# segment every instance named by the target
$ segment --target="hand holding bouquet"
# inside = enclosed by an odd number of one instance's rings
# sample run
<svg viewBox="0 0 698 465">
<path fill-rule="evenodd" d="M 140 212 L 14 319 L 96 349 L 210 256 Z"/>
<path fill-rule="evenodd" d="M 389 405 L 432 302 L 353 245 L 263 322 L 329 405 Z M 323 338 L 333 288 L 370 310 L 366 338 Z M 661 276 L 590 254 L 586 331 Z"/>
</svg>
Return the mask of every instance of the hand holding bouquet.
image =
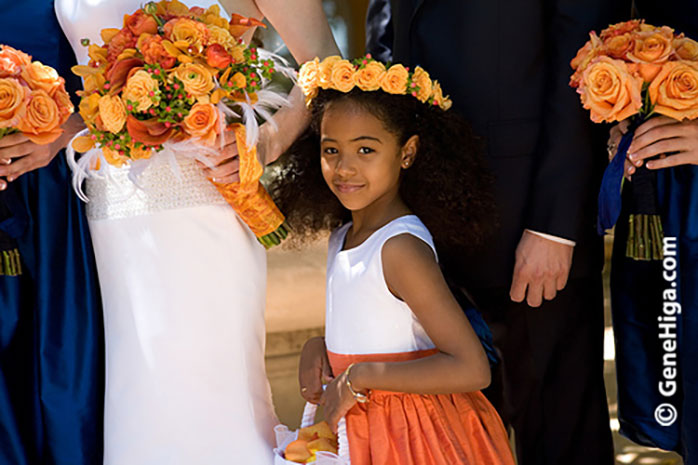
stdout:
<svg viewBox="0 0 698 465">
<path fill-rule="evenodd" d="M 240 182 L 226 184 L 212 182 L 265 246 L 277 245 L 286 235 L 283 218 L 259 180 L 264 170 L 255 153 L 259 129 L 256 115 L 270 120 L 270 110 L 286 103 L 283 97 L 264 88 L 276 71 L 275 60 L 243 42 L 240 37 L 248 28 L 264 24 L 235 14 L 230 21 L 223 18 L 217 5 L 208 8 L 188 7 L 176 0 L 151 2 L 131 15 L 125 15 L 122 29 L 106 29 L 101 32 L 103 45 L 85 43 L 90 59 L 89 65 L 73 67 L 73 71 L 84 79 L 80 110 L 90 134 L 75 138 L 73 149 L 90 155 L 83 164 L 90 163 L 92 169 L 100 169 L 102 161 L 118 167 L 136 161 L 147 160 L 161 152 L 187 152 L 194 158 L 217 153 L 225 131 L 234 131 L 240 160 Z"/>
<path fill-rule="evenodd" d="M 620 142 L 615 157 L 605 172 L 599 197 L 599 232 L 614 226 L 620 213 L 620 198 L 624 161 L 635 130 L 640 124 L 655 115 L 662 115 L 679 120 L 698 118 L 698 43 L 666 26 L 660 27 L 650 26 L 640 19 L 610 26 L 598 35 L 591 31 L 590 39 L 571 62 L 574 73 L 569 84 L 578 90 L 584 108 L 590 110 L 591 120 L 598 123 L 630 120 L 629 129 Z M 635 172 L 631 185 L 633 201 L 626 255 L 639 260 L 656 260 L 662 258 L 662 226 L 655 195 L 655 174 L 643 166 Z"/>
</svg>

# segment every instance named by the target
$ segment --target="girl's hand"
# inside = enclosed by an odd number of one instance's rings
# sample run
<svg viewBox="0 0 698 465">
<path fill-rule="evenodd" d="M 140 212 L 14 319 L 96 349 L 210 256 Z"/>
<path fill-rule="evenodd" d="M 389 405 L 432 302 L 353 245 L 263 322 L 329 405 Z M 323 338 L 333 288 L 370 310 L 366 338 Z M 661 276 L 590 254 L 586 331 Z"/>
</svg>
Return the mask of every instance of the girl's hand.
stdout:
<svg viewBox="0 0 698 465">
<path fill-rule="evenodd" d="M 629 120 L 625 119 L 611 128 L 607 146 L 609 162 L 614 158 L 623 135 L 627 132 L 629 125 Z M 632 175 L 635 171 L 635 167 L 630 162 L 627 158 L 624 164 L 624 170 L 625 176 L 629 181 Z"/>
<path fill-rule="evenodd" d="M 345 371 L 328 385 L 322 396 L 320 404 L 323 405 L 325 419 L 329 425 L 333 432 L 337 433 L 337 426 L 339 421 L 357 402 L 346 384 L 347 372 Z"/>
<path fill-rule="evenodd" d="M 323 392 L 323 384 L 329 383 L 333 378 L 331 369 L 323 337 L 316 337 L 307 341 L 304 346 L 301 353 L 299 365 L 299 383 L 301 391 L 301 396 L 308 402 L 316 404 L 320 403 Z"/>
<path fill-rule="evenodd" d="M 660 155 L 660 159 L 651 160 L 646 163 L 647 169 L 657 169 L 690 164 L 698 165 L 698 120 L 687 121 L 681 122 L 665 116 L 653 117 L 641 125 L 636 131 L 628 152 L 630 161 L 637 167 L 641 166 L 645 159 Z"/>
</svg>

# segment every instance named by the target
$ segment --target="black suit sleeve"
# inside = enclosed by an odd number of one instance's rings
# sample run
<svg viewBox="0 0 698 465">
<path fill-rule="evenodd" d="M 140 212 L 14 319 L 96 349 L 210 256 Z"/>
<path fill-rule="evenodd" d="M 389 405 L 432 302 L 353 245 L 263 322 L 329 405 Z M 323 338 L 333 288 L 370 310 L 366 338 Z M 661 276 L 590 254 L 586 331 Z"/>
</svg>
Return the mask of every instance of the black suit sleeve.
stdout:
<svg viewBox="0 0 698 465">
<path fill-rule="evenodd" d="M 372 54 L 373 58 L 383 62 L 387 62 L 392 61 L 393 35 L 390 0 L 371 0 L 367 11 L 366 32 L 366 52 Z"/>
<path fill-rule="evenodd" d="M 542 127 L 529 198 L 526 220 L 526 228 L 573 240 L 579 240 L 583 230 L 590 230 L 593 225 L 581 223 L 585 218 L 588 223 L 589 214 L 582 211 L 589 206 L 588 199 L 598 187 L 598 181 L 594 175 L 594 165 L 598 163 L 598 157 L 605 157 L 605 154 L 592 151 L 592 138 L 589 116 L 582 108 L 578 95 L 568 84 L 571 73 L 570 61 L 587 40 L 589 31 L 608 24 L 609 6 L 615 0 L 547 0 L 545 7 L 548 17 L 546 23 L 546 66 L 547 80 L 543 108 Z"/>
</svg>

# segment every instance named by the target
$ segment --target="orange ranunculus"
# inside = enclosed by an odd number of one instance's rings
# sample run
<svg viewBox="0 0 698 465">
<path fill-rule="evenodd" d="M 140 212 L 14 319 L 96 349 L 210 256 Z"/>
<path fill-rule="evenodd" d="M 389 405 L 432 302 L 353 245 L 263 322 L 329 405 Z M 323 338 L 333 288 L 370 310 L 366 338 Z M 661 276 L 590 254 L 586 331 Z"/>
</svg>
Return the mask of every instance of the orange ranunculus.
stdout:
<svg viewBox="0 0 698 465">
<path fill-rule="evenodd" d="M 153 16 L 146 14 L 141 8 L 131 15 L 125 15 L 124 20 L 124 26 L 128 28 L 134 36 L 139 36 L 144 33 L 151 34 L 157 34 L 158 30 L 158 26 L 156 21 Z"/>
<path fill-rule="evenodd" d="M 176 57 L 169 53 L 164 46 L 162 37 L 158 35 L 154 35 L 142 34 L 137 43 L 137 47 L 143 55 L 146 64 L 159 64 L 164 69 L 170 69 L 175 65 L 177 61 Z"/>
<path fill-rule="evenodd" d="M 666 27 L 661 28 L 635 34 L 634 46 L 626 55 L 630 61 L 641 63 L 662 63 L 668 60 L 673 52 L 672 41 L 673 43 L 673 29 Z"/>
<path fill-rule="evenodd" d="M 354 76 L 355 69 L 352 63 L 347 60 L 340 60 L 335 63 L 332 69 L 330 80 L 332 88 L 344 92 L 349 92 L 355 87 Z"/>
<path fill-rule="evenodd" d="M 137 38 L 128 28 L 124 28 L 114 35 L 108 43 L 107 48 L 107 58 L 110 63 L 114 62 L 123 51 L 129 48 L 134 48 L 137 42 Z"/>
<path fill-rule="evenodd" d="M 209 44 L 219 44 L 223 46 L 226 50 L 231 51 L 237 45 L 237 41 L 233 38 L 228 29 L 223 27 L 219 27 L 215 25 L 209 25 Z M 225 20 L 222 21 L 227 24 Z"/>
<path fill-rule="evenodd" d="M 128 58 L 114 63 L 107 69 L 105 76 L 108 81 L 110 86 L 109 89 L 110 94 L 116 94 L 123 88 L 129 76 L 133 70 L 142 66 L 144 62 L 138 58 Z"/>
<path fill-rule="evenodd" d="M 401 64 L 395 64 L 388 69 L 381 82 L 381 87 L 383 91 L 393 94 L 405 94 L 407 86 L 408 72 Z"/>
<path fill-rule="evenodd" d="M 24 67 L 21 73 L 22 78 L 24 79 L 32 90 L 36 90 L 40 89 L 46 91 L 50 96 L 63 82 L 54 68 L 42 64 L 41 62 L 36 61 Z"/>
<path fill-rule="evenodd" d="M 240 38 L 248 29 L 259 26 L 266 28 L 266 25 L 262 22 L 254 18 L 249 17 L 245 17 L 241 15 L 237 14 L 232 14 L 229 24 L 229 30 L 232 36 L 236 38 Z"/>
<path fill-rule="evenodd" d="M 102 152 L 108 164 L 118 167 L 121 167 L 128 162 L 128 158 L 123 151 L 118 151 L 105 146 L 106 147 L 102 147 Z"/>
<path fill-rule="evenodd" d="M 601 32 L 600 37 L 601 41 L 605 41 L 609 38 L 614 36 L 623 35 L 627 33 L 638 32 L 641 28 L 643 24 L 643 20 L 631 20 L 624 22 L 615 24 L 610 26 Z"/>
<path fill-rule="evenodd" d="M 147 120 L 139 120 L 132 115 L 128 115 L 126 123 L 129 134 L 135 142 L 140 142 L 146 145 L 153 146 L 162 144 L 170 138 L 174 131 L 174 127 L 170 126 L 158 121 L 154 118 Z"/>
<path fill-rule="evenodd" d="M 319 83 L 319 60 L 316 56 L 316 58 L 303 64 L 299 71 L 297 82 L 298 85 L 303 92 L 306 98 L 313 98 L 317 94 Z"/>
<path fill-rule="evenodd" d="M 97 117 L 99 113 L 99 107 L 100 95 L 97 93 L 93 93 L 88 96 L 81 99 L 79 106 L 79 112 L 85 123 L 91 129 L 95 127 Z"/>
<path fill-rule="evenodd" d="M 163 26 L 165 37 L 170 40 L 181 49 L 193 54 L 200 54 L 208 43 L 208 37 L 209 33 L 207 28 L 204 23 L 187 18 L 177 18 L 169 21 Z"/>
<path fill-rule="evenodd" d="M 320 62 L 318 67 L 319 77 L 319 84 L 321 88 L 326 89 L 330 88 L 332 84 L 331 80 L 332 72 L 334 65 L 342 60 L 341 56 L 329 56 L 324 59 Z"/>
<path fill-rule="evenodd" d="M 643 102 L 641 97 L 642 79 L 630 73 L 625 62 L 605 56 L 596 58 L 584 71 L 577 91 L 581 96 L 581 100 L 585 109 L 590 109 L 592 122 L 613 122 L 623 120 L 637 113 L 642 107 Z"/>
<path fill-rule="evenodd" d="M 29 89 L 21 84 L 14 78 L 0 78 L 0 128 L 11 128 L 16 126 L 25 111 L 27 100 L 29 96 Z"/>
<path fill-rule="evenodd" d="M 673 44 L 676 54 L 679 59 L 691 61 L 698 61 L 698 42 L 682 36 L 675 39 Z"/>
<path fill-rule="evenodd" d="M 159 89 L 158 81 L 152 77 L 150 73 L 142 69 L 138 69 L 127 81 L 124 87 L 121 98 L 128 104 L 134 105 L 134 110 L 138 112 L 145 112 L 154 105 L 153 97 Z"/>
<path fill-rule="evenodd" d="M 226 67 L 231 64 L 232 58 L 228 53 L 223 45 L 219 44 L 211 44 L 206 49 L 206 58 L 207 64 L 213 68 L 217 68 L 222 69 Z"/>
<path fill-rule="evenodd" d="M 412 83 L 416 85 L 419 89 L 418 91 L 414 92 L 416 97 L 423 103 L 428 100 L 432 93 L 432 82 L 428 73 L 421 67 L 417 66 L 412 76 Z"/>
<path fill-rule="evenodd" d="M 44 89 L 39 89 L 32 92 L 27 103 L 26 112 L 17 125 L 17 129 L 22 132 L 33 142 L 44 145 L 52 142 L 58 138 L 63 131 L 60 127 L 60 113 L 57 105 L 53 98 Z"/>
<path fill-rule="evenodd" d="M 141 145 L 137 148 L 134 144 L 129 147 L 130 157 L 132 160 L 149 159 L 152 155 L 152 149 Z"/>
<path fill-rule="evenodd" d="M 115 134 L 119 133 L 123 128 L 126 121 L 127 114 L 125 104 L 119 96 L 103 95 L 99 101 L 99 113 L 103 126 L 105 130 Z"/>
<path fill-rule="evenodd" d="M 196 98 L 206 97 L 212 91 L 215 86 L 212 74 L 205 66 L 195 63 L 183 64 L 177 67 L 174 72 L 174 76 L 182 82 L 186 91 Z"/>
<path fill-rule="evenodd" d="M 364 67 L 356 71 L 354 75 L 355 83 L 359 88 L 365 91 L 374 91 L 380 89 L 380 82 L 386 70 L 384 65 L 377 61 L 372 61 L 367 63 Z"/>
<path fill-rule="evenodd" d="M 663 68 L 650 85 L 648 90 L 650 99 L 655 105 L 654 112 L 679 120 L 698 118 L 698 64 L 686 61 L 676 61 L 664 64 Z"/>
<path fill-rule="evenodd" d="M 182 125 L 186 133 L 195 138 L 197 138 L 205 145 L 211 146 L 215 145 L 217 135 L 219 130 L 218 119 L 219 117 L 218 110 L 213 104 L 205 103 L 196 103 L 191 109 L 189 113 L 183 120 Z"/>
</svg>

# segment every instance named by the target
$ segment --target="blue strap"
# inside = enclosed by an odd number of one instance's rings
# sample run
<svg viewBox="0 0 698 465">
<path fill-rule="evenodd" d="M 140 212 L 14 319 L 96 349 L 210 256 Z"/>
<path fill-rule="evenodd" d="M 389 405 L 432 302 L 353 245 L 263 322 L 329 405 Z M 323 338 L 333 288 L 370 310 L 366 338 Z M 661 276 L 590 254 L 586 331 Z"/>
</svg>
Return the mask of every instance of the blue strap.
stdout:
<svg viewBox="0 0 698 465">
<path fill-rule="evenodd" d="M 635 129 L 635 127 L 631 127 L 621 140 L 616 155 L 607 167 L 604 173 L 598 197 L 598 212 L 597 231 L 599 235 L 604 235 L 606 230 L 611 229 L 616 223 L 620 214 L 621 208 L 621 189 L 624 172 L 624 165 L 628 149 L 632 141 Z"/>
</svg>

